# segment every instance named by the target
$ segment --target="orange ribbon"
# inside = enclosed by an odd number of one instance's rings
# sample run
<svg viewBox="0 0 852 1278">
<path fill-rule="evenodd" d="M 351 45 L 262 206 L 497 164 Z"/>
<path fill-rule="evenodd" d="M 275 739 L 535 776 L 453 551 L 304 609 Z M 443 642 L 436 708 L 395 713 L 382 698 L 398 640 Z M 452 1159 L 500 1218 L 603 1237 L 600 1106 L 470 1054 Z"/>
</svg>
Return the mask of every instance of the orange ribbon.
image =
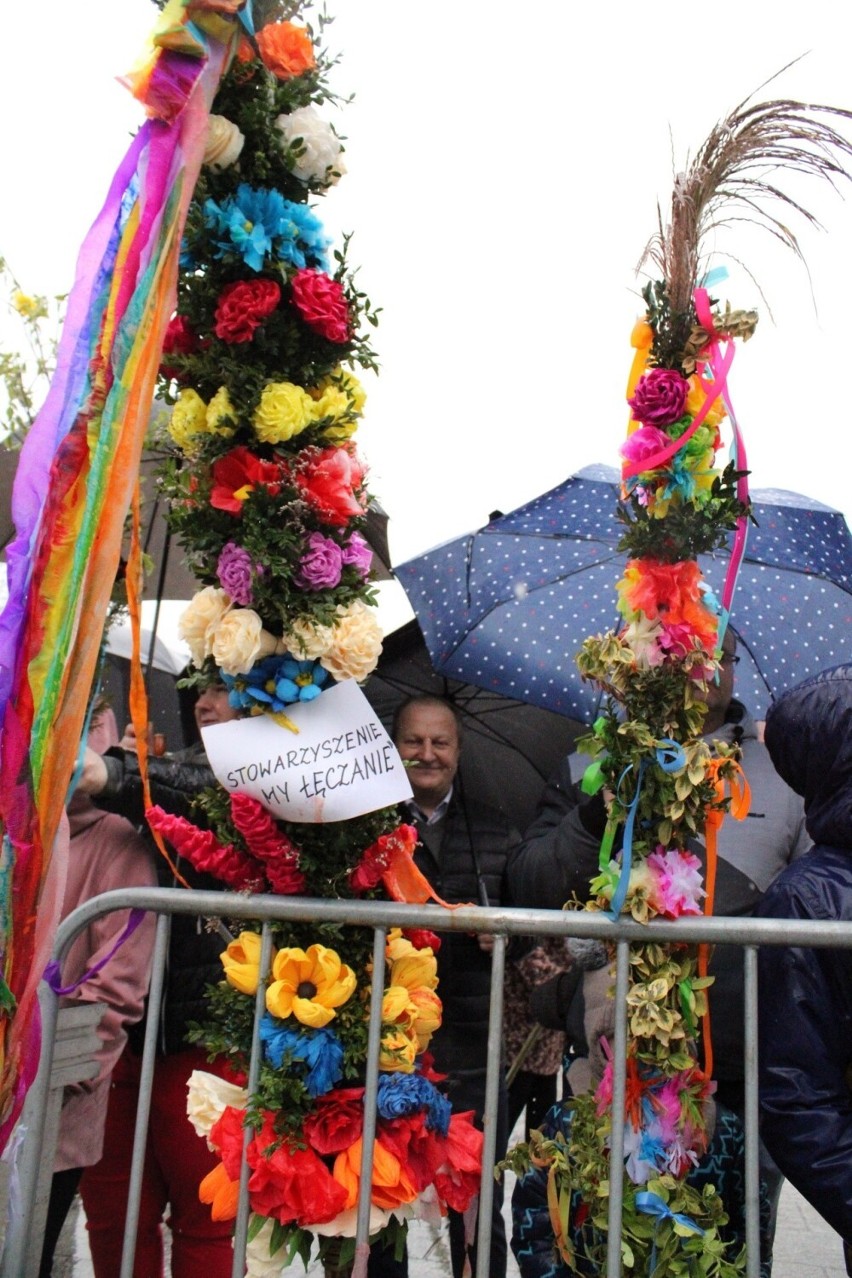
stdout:
<svg viewBox="0 0 852 1278">
<path fill-rule="evenodd" d="M 708 778 L 714 786 L 716 803 L 722 804 L 726 798 L 726 783 L 730 791 L 729 813 L 738 821 L 747 817 L 751 802 L 750 786 L 738 763 L 733 762 L 734 774 L 726 780 L 719 775 L 723 764 L 731 765 L 732 760 L 717 758 L 710 761 L 708 768 Z M 706 894 L 704 902 L 704 914 L 707 918 L 713 915 L 718 854 L 717 847 L 718 833 L 726 814 L 724 808 L 712 806 L 706 812 L 705 831 L 706 853 Z M 713 1071 L 713 1057 L 709 1005 L 702 1019 L 702 1031 L 704 1042 L 705 1076 L 711 1078 Z M 698 973 L 701 978 L 707 978 L 710 948 L 706 942 L 698 946 Z"/>
</svg>

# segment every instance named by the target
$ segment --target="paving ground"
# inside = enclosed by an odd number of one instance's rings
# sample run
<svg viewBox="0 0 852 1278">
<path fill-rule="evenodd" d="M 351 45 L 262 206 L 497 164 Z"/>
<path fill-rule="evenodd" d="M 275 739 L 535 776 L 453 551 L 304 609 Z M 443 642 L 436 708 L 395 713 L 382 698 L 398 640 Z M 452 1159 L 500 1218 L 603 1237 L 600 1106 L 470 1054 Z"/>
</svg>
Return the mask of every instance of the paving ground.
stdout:
<svg viewBox="0 0 852 1278">
<path fill-rule="evenodd" d="M 785 1184 L 780 1205 L 773 1278 L 844 1278 L 845 1271 L 839 1238 L 804 1199 Z M 410 1236 L 410 1278 L 446 1278 L 450 1274 L 449 1253 L 445 1235 L 415 1221 Z M 69 1221 L 54 1268 L 54 1278 L 93 1278 L 88 1253 L 83 1215 L 75 1210 L 73 1221 Z M 300 1264 L 285 1271 L 286 1278 L 307 1278 Z M 518 1270 L 510 1254 L 508 1278 L 517 1278 Z M 307 1274 L 312 1278 L 320 1278 L 321 1270 L 313 1265 Z"/>
</svg>

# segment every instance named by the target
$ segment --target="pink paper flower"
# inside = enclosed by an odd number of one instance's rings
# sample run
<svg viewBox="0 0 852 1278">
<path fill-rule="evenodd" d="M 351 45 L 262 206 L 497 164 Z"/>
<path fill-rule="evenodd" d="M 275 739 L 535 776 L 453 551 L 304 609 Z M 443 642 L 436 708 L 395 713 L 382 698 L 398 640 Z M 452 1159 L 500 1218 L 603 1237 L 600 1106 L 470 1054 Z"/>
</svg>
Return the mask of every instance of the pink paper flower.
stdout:
<svg viewBox="0 0 852 1278">
<path fill-rule="evenodd" d="M 675 369 L 651 368 L 641 377 L 629 402 L 635 419 L 647 426 L 663 427 L 680 419 L 684 413 L 690 383 Z"/>
<path fill-rule="evenodd" d="M 304 269 L 296 272 L 291 282 L 293 303 L 307 326 L 329 341 L 340 344 L 348 342 L 351 335 L 351 323 L 348 306 L 342 285 L 320 271 L 309 269 Z"/>
<path fill-rule="evenodd" d="M 667 917 L 675 918 L 685 914 L 698 915 L 702 913 L 700 901 L 707 894 L 703 887 L 703 879 L 700 861 L 695 855 L 677 850 L 659 848 L 648 857 L 647 865 L 656 873 L 660 913 Z"/>
</svg>

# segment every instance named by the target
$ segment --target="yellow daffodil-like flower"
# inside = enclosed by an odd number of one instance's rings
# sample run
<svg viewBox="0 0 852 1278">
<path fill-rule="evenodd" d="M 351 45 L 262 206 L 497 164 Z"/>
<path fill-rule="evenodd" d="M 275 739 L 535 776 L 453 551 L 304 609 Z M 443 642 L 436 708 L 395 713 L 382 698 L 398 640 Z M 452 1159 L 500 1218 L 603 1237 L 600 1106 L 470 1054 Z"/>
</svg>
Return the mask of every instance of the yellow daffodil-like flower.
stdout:
<svg viewBox="0 0 852 1278">
<path fill-rule="evenodd" d="M 215 434 L 228 438 L 232 436 L 238 423 L 238 415 L 231 401 L 227 387 L 221 386 L 211 400 L 206 411 L 206 429 L 211 434 Z"/>
<path fill-rule="evenodd" d="M 257 992 L 261 947 L 261 935 L 251 931 L 243 931 L 238 938 L 230 943 L 225 951 L 220 957 L 228 983 L 241 992 L 248 995 L 253 995 Z"/>
<path fill-rule="evenodd" d="M 299 434 L 313 419 L 314 403 L 304 389 L 291 383 L 281 382 L 267 384 L 264 388 L 253 418 L 256 435 L 262 442 L 274 444 L 286 441 Z"/>
<path fill-rule="evenodd" d="M 391 965 L 391 985 L 403 987 L 410 991 L 420 987 L 433 990 L 438 986 L 437 961 L 431 949 L 418 950 L 412 949 L 411 954 L 401 955 Z"/>
<path fill-rule="evenodd" d="M 380 1048 L 379 1069 L 386 1072 L 412 1073 L 419 1048 L 417 1038 L 413 1031 L 391 1027 L 383 1034 Z"/>
<path fill-rule="evenodd" d="M 197 437 L 207 433 L 207 406 L 199 394 L 191 388 L 184 388 L 180 393 L 172 411 L 168 427 L 169 433 L 177 446 L 186 454 L 191 454 L 197 447 L 199 441 Z"/>
<path fill-rule="evenodd" d="M 416 1021 L 418 1014 L 418 1009 L 411 999 L 409 990 L 402 986 L 392 985 L 384 991 L 382 1010 L 382 1018 L 383 1024 L 403 1028 L 407 1030 L 411 1029 Z"/>
<path fill-rule="evenodd" d="M 273 980 L 266 993 L 266 1007 L 272 1015 L 284 1020 L 292 1015 L 303 1024 L 315 1028 L 322 1028 L 337 1015 L 335 1009 L 346 1003 L 356 989 L 356 977 L 351 968 L 341 962 L 339 955 L 335 951 L 320 944 L 313 944 L 307 951 L 294 947 L 282 948 L 276 956 L 272 968 Z"/>
<path fill-rule="evenodd" d="M 442 1006 L 441 1001 L 437 994 L 431 989 L 421 987 L 410 991 L 410 1000 L 419 1012 L 412 1028 L 418 1042 L 418 1051 L 422 1052 L 427 1048 L 432 1035 L 442 1024 Z"/>
</svg>

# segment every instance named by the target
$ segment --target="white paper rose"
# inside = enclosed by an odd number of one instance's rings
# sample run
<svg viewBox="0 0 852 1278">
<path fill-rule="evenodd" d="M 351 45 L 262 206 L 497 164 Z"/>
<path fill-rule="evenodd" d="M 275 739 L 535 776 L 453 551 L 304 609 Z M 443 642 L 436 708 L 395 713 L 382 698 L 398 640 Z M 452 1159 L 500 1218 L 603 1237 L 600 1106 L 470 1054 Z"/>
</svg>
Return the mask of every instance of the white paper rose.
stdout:
<svg viewBox="0 0 852 1278">
<path fill-rule="evenodd" d="M 320 182 L 325 186 L 335 185 L 346 170 L 341 158 L 342 146 L 330 124 L 320 117 L 313 106 L 306 106 L 276 117 L 275 124 L 282 136 L 284 147 L 289 148 L 296 144 L 299 154 L 293 159 L 292 172 L 303 183 Z"/>
<path fill-rule="evenodd" d="M 317 660 L 331 647 L 333 634 L 331 627 L 314 624 L 306 620 L 297 620 L 283 638 L 284 649 L 300 660 Z"/>
<path fill-rule="evenodd" d="M 217 171 L 223 170 L 234 164 L 242 152 L 245 142 L 245 137 L 237 125 L 223 116 L 211 114 L 208 121 L 208 129 L 203 164 Z"/>
<path fill-rule="evenodd" d="M 189 1077 L 187 1085 L 187 1114 L 190 1122 L 198 1135 L 206 1138 L 214 1125 L 221 1117 L 226 1107 L 230 1106 L 237 1109 L 245 1108 L 248 1101 L 248 1094 L 246 1090 L 205 1071 L 193 1070 Z"/>
<path fill-rule="evenodd" d="M 224 616 L 232 606 L 232 600 L 225 591 L 218 587 L 206 586 L 195 595 L 178 620 L 178 634 L 189 646 L 194 664 L 200 667 L 211 652 L 211 642 L 213 633 Z"/>
<path fill-rule="evenodd" d="M 374 670 L 382 649 L 382 632 L 374 611 L 361 601 L 357 600 L 347 607 L 339 609 L 339 620 L 333 625 L 331 646 L 320 656 L 320 664 L 338 681 L 348 679 L 362 680 Z"/>
<path fill-rule="evenodd" d="M 210 649 L 210 653 L 221 670 L 228 675 L 235 676 L 248 673 L 257 661 L 279 650 L 279 641 L 271 634 L 263 629 L 261 618 L 254 610 L 245 608 L 234 608 L 225 613 L 215 628 Z"/>
</svg>

